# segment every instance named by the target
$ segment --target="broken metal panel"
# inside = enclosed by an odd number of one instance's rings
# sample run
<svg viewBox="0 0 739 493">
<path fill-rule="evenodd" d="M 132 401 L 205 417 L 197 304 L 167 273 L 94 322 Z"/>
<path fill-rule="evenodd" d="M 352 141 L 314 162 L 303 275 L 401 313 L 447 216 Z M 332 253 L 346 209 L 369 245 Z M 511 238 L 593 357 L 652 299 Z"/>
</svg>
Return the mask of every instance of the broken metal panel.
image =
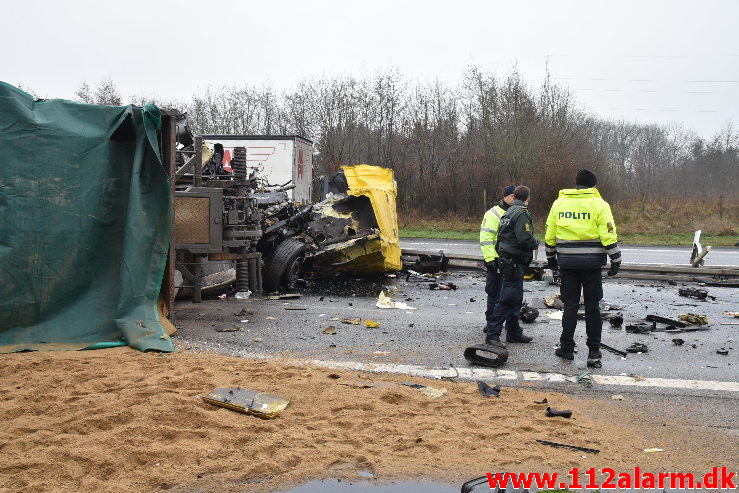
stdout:
<svg viewBox="0 0 739 493">
<path fill-rule="evenodd" d="M 400 257 L 401 253 L 398 229 L 398 222 L 396 206 L 397 187 L 392 170 L 375 166 L 361 164 L 354 166 L 342 166 L 349 187 L 348 194 L 355 196 L 363 195 L 369 197 L 373 208 L 375 217 L 380 231 L 381 245 L 384 258 L 384 271 L 400 270 L 402 266 Z"/>
<path fill-rule="evenodd" d="M 202 401 L 218 406 L 227 408 L 236 411 L 257 416 L 261 418 L 272 419 L 278 416 L 289 404 L 289 400 L 280 397 L 262 393 L 246 389 L 226 388 L 216 388 L 208 395 L 202 397 Z"/>
<path fill-rule="evenodd" d="M 365 236 L 329 245 L 322 249 L 308 254 L 307 260 L 311 270 L 318 274 L 326 274 L 334 272 L 362 275 L 384 272 L 385 258 L 382 248 L 382 242 L 379 232 Z"/>
</svg>

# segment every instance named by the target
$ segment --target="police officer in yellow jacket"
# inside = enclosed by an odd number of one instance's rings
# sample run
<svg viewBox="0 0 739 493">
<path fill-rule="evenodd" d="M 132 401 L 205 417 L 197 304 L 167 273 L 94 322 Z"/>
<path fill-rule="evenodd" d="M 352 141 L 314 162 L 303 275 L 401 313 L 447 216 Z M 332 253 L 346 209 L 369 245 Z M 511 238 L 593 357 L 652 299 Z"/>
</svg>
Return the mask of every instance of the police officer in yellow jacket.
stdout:
<svg viewBox="0 0 739 493">
<path fill-rule="evenodd" d="M 502 199 L 485 213 L 480 229 L 480 244 L 486 268 L 486 278 L 485 291 L 487 295 L 487 306 L 485 314 L 486 320 L 485 333 L 491 326 L 491 322 L 494 309 L 499 297 L 502 279 L 497 269 L 497 262 L 498 254 L 495 248 L 500 220 L 514 200 L 515 185 L 510 185 L 504 188 Z M 508 319 L 505 324 L 507 329 L 518 327 L 518 320 Z"/>
<path fill-rule="evenodd" d="M 563 359 L 574 360 L 574 335 L 581 290 L 584 298 L 588 353 L 587 366 L 601 368 L 601 357 L 600 347 L 602 324 L 599 306 L 602 295 L 601 267 L 607 264 L 606 255 L 610 257 L 611 264 L 608 276 L 616 275 L 620 267 L 621 257 L 614 220 L 608 203 L 602 199 L 596 187 L 597 178 L 593 172 L 583 168 L 576 175 L 576 188 L 560 190 L 558 199 L 554 202 L 547 218 L 545 240 L 548 263 L 553 270 L 559 269 L 561 278 L 560 292 L 564 307 L 560 346 L 554 353 Z"/>
</svg>

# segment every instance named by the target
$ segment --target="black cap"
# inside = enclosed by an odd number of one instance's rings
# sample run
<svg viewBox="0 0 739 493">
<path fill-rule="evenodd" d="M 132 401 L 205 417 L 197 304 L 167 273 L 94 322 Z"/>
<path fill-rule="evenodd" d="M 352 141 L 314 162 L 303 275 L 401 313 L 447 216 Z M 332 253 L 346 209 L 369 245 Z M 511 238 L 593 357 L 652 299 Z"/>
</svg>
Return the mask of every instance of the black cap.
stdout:
<svg viewBox="0 0 739 493">
<path fill-rule="evenodd" d="M 597 179 L 596 175 L 592 172 L 586 169 L 580 169 L 577 174 L 576 179 L 576 186 L 584 186 L 589 188 L 594 187 L 597 183 Z"/>
<path fill-rule="evenodd" d="M 516 186 L 514 185 L 508 185 L 508 186 L 504 188 L 503 195 L 503 197 L 513 194 L 516 188 Z"/>
</svg>

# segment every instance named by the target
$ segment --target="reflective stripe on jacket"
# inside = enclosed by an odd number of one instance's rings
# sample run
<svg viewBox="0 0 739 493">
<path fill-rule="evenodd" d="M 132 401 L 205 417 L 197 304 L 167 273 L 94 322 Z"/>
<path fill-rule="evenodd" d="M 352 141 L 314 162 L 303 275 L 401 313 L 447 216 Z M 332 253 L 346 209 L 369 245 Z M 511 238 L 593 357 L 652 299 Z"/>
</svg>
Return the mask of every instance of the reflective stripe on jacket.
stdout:
<svg viewBox="0 0 739 493">
<path fill-rule="evenodd" d="M 560 190 L 558 199 L 554 202 L 547 218 L 545 240 L 547 257 L 550 258 L 556 255 L 559 267 L 566 269 L 584 269 L 599 268 L 606 264 L 606 255 L 610 256 L 611 262 L 621 262 L 621 256 L 617 241 L 617 232 L 609 204 L 602 199 L 597 189 L 592 188 L 568 189 Z"/>
<path fill-rule="evenodd" d="M 480 229 L 480 245 L 485 262 L 491 262 L 497 258 L 498 254 L 495 249 L 500 219 L 505 213 L 504 207 L 499 203 L 494 206 L 485 213 Z"/>
</svg>

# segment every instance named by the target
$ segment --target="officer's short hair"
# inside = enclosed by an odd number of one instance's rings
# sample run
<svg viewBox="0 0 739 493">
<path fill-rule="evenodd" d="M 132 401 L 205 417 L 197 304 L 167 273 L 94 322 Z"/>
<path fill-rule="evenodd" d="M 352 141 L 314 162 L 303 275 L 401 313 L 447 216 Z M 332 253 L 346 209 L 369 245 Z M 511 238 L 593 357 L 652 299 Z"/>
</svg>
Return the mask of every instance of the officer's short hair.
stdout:
<svg viewBox="0 0 739 493">
<path fill-rule="evenodd" d="M 529 199 L 530 195 L 530 189 L 526 186 L 518 186 L 514 191 L 514 199 L 520 200 L 524 202 Z"/>
</svg>

